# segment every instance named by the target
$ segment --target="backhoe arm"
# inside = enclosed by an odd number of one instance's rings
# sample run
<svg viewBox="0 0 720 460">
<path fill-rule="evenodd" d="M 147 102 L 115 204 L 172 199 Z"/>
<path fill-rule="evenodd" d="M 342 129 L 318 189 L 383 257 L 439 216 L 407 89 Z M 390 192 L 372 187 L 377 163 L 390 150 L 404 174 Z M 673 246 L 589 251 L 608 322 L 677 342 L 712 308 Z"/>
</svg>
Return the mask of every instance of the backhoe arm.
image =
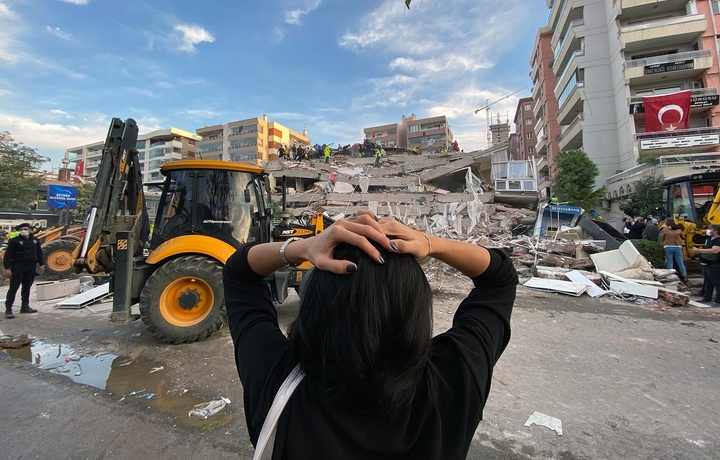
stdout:
<svg viewBox="0 0 720 460">
<path fill-rule="evenodd" d="M 117 231 L 132 229 L 136 219 L 143 219 L 137 227 L 137 240 L 143 245 L 149 235 L 149 223 L 142 186 L 142 173 L 136 148 L 138 128 L 134 119 L 128 119 L 124 122 L 118 118 L 113 118 L 103 149 L 99 171 L 95 179 L 96 186 L 91 199 L 86 233 L 82 241 L 73 254 L 75 271 L 79 272 L 84 269 L 91 273 L 105 272 L 110 274 L 114 269 L 114 247 Z"/>
</svg>

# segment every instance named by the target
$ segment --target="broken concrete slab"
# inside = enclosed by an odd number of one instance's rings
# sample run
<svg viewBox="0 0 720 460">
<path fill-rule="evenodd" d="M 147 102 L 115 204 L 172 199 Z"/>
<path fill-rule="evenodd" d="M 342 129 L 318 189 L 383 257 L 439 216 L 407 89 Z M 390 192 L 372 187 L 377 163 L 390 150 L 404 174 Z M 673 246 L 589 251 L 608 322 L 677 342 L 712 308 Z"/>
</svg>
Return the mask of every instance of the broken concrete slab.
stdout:
<svg viewBox="0 0 720 460">
<path fill-rule="evenodd" d="M 605 271 L 599 272 L 604 276 L 609 287 L 613 291 L 620 294 L 625 294 L 657 299 L 659 294 L 658 287 L 638 282 L 638 280 L 633 280 Z"/>
<path fill-rule="evenodd" d="M 588 288 L 587 286 L 577 283 L 567 281 L 553 280 L 534 277 L 522 285 L 528 288 L 550 292 L 555 292 L 575 296 L 577 297 L 583 294 Z"/>
<path fill-rule="evenodd" d="M 601 288 L 595 283 L 579 271 L 573 270 L 566 273 L 565 276 L 573 282 L 575 283 L 584 285 L 588 287 L 587 294 L 593 297 L 598 297 L 606 294 L 610 292 Z"/>
<path fill-rule="evenodd" d="M 80 293 L 80 279 L 69 279 L 68 280 L 41 282 L 35 283 L 36 289 L 37 301 L 43 301 L 66 297 L 72 295 Z"/>
<path fill-rule="evenodd" d="M 110 283 L 106 283 L 99 286 L 60 302 L 56 304 L 56 308 L 78 309 L 91 304 L 109 295 L 109 287 Z"/>
</svg>

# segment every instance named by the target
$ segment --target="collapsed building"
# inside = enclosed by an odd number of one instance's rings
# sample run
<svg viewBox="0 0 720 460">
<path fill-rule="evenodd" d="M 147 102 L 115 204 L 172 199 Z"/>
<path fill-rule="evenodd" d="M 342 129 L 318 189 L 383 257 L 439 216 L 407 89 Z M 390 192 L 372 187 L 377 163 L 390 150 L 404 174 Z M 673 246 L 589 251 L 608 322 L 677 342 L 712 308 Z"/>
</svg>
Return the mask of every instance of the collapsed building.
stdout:
<svg viewBox="0 0 720 460">
<path fill-rule="evenodd" d="M 481 227 L 487 229 L 491 216 L 499 209 L 517 212 L 507 216 L 508 221 L 504 228 L 509 230 L 513 218 L 517 220 L 536 214 L 532 210 L 538 206 L 537 165 L 534 160 L 509 160 L 508 143 L 501 143 L 484 150 L 458 153 L 414 155 L 407 153 L 386 154 L 382 158 L 381 165 L 375 166 L 375 158 L 358 158 L 336 155 L 331 163 L 326 164 L 322 160 L 299 162 L 279 160 L 268 163 L 265 168 L 274 180 L 279 193 L 284 182 L 287 191 L 286 200 L 288 210 L 297 217 L 308 211 L 320 211 L 331 217 L 351 214 L 360 209 L 372 209 L 379 215 L 388 215 L 400 218 L 404 221 L 416 222 L 423 229 L 451 228 L 458 234 L 465 234 Z"/>
<path fill-rule="evenodd" d="M 337 155 L 327 164 L 322 160 L 299 162 L 280 160 L 269 162 L 265 167 L 275 185 L 277 200 L 285 187 L 287 211 L 297 218 L 307 213 L 321 213 L 332 218 L 347 216 L 361 209 L 369 209 L 381 216 L 393 216 L 407 224 L 433 234 L 502 249 L 513 258 L 522 283 L 529 288 L 572 295 L 613 296 L 642 303 L 655 302 L 667 306 L 703 306 L 690 300 L 687 289 L 673 270 L 652 267 L 623 236 L 611 226 L 582 215 L 582 208 L 571 220 L 563 221 L 561 214 L 564 207 L 539 202 L 537 163 L 533 160 L 509 160 L 509 143 L 501 143 L 480 151 L 445 154 L 414 155 L 399 152 L 383 155 L 380 166 L 375 166 L 375 158 L 359 158 Z M 455 294 L 462 283 L 461 277 L 441 264 L 431 261 L 424 267 L 433 288 Z M 539 227 L 553 206 L 557 209 L 558 217 L 554 225 Z M 607 260 L 621 261 L 608 266 Z"/>
</svg>

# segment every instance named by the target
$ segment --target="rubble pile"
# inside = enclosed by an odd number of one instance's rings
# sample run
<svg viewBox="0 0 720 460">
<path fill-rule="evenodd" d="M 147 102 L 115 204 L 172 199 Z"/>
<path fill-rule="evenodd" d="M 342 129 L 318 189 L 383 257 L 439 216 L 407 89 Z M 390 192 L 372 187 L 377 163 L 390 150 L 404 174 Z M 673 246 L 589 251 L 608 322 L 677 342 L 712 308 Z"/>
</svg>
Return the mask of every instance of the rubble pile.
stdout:
<svg viewBox="0 0 720 460">
<path fill-rule="evenodd" d="M 522 193 L 515 195 L 516 201 L 498 201 L 499 195 L 487 181 L 493 161 L 507 153 L 507 145 L 500 144 L 483 151 L 449 155 L 393 155 L 383 158 L 380 166 L 375 166 L 375 159 L 336 155 L 329 164 L 320 159 L 300 162 L 282 160 L 265 165 L 277 184 L 282 177 L 286 184 L 288 206 L 296 216 L 311 210 L 331 218 L 349 215 L 360 209 L 370 209 L 380 216 L 392 216 L 410 226 L 438 236 L 456 239 L 503 250 L 513 259 L 522 284 L 529 288 L 572 295 L 611 296 L 628 300 L 677 306 L 691 303 L 686 288 L 674 270 L 656 269 L 628 242 L 622 244 L 595 224 L 580 220 L 579 226 L 550 231 L 542 227 L 542 220 L 537 210 L 537 194 L 524 202 Z M 433 291 L 453 295 L 465 295 L 471 286 L 470 281 L 445 265 L 434 260 L 422 263 Z"/>
</svg>

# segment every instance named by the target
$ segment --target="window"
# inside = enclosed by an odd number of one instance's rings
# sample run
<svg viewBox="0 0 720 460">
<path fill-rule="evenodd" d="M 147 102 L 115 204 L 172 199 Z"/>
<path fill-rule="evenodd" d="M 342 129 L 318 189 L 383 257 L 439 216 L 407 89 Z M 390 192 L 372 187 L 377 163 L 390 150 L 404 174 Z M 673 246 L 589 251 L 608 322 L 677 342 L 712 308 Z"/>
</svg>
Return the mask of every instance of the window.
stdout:
<svg viewBox="0 0 720 460">
<path fill-rule="evenodd" d="M 532 125 L 532 118 L 526 118 L 525 121 L 525 125 L 529 126 Z"/>
<path fill-rule="evenodd" d="M 533 138 L 533 134 L 534 133 L 530 132 L 528 133 L 527 133 L 526 137 L 528 138 L 526 139 L 531 139 Z"/>
<path fill-rule="evenodd" d="M 421 127 L 419 124 L 415 124 L 417 125 L 411 125 L 408 127 L 408 131 L 413 133 L 415 132 L 419 132 Z"/>
<path fill-rule="evenodd" d="M 533 154 L 534 152 L 534 147 L 528 147 L 527 150 L 528 154 Z"/>
<path fill-rule="evenodd" d="M 713 14 L 720 14 L 720 1 L 716 0 L 712 0 L 714 1 L 711 1 L 711 5 Z"/>
<path fill-rule="evenodd" d="M 525 105 L 524 103 L 524 110 L 526 111 L 530 111 L 531 109 L 531 105 L 530 103 L 526 103 Z"/>
</svg>

